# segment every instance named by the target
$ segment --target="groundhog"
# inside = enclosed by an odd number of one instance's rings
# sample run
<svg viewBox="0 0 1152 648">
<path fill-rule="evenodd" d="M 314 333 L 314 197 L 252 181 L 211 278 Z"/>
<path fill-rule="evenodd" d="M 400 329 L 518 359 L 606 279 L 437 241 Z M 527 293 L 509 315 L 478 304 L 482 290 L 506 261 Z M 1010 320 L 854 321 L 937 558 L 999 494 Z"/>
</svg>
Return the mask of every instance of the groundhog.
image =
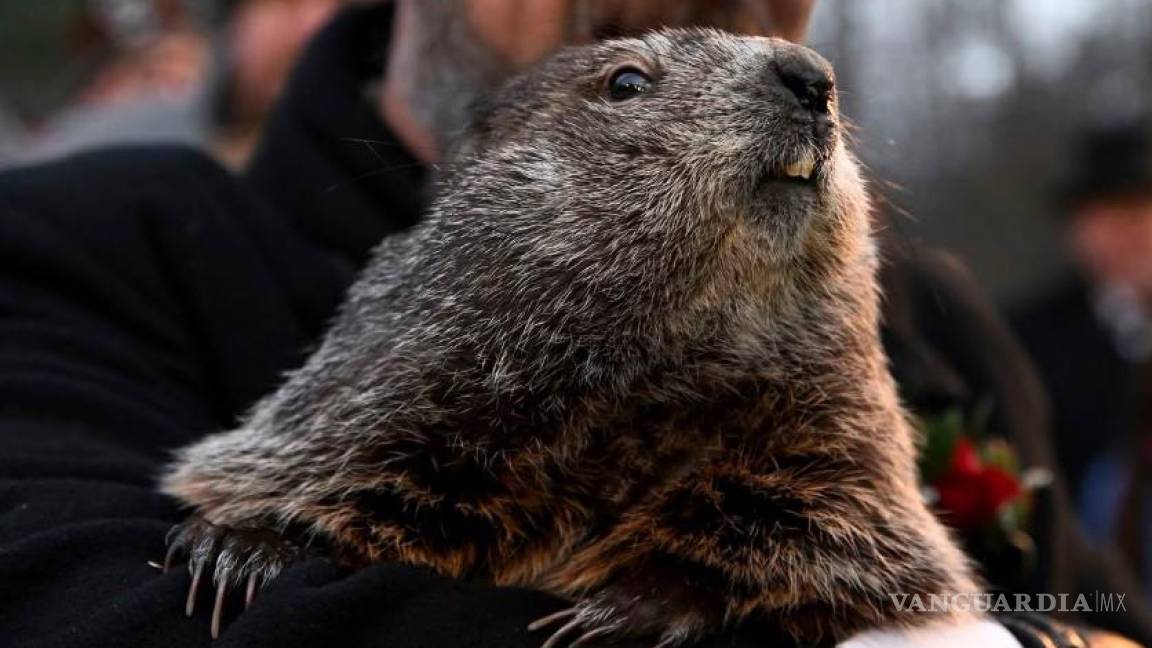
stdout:
<svg viewBox="0 0 1152 648">
<path fill-rule="evenodd" d="M 975 593 L 968 564 L 922 501 L 918 490 L 913 429 L 898 401 L 878 336 L 877 254 L 858 166 L 846 148 L 829 64 L 810 50 L 778 40 L 703 30 L 670 30 L 564 50 L 510 81 L 477 107 L 473 125 L 445 167 L 430 211 L 420 226 L 382 241 L 315 353 L 276 392 L 257 403 L 242 426 L 185 448 L 164 476 L 161 487 L 195 512 L 171 534 L 168 561 L 187 553 L 193 580 L 188 612 L 202 576 L 216 583 L 215 635 L 226 590 L 247 584 L 248 596 L 312 545 L 353 566 L 392 562 L 427 566 L 451 576 L 547 590 L 575 603 L 532 627 L 556 629 L 544 645 L 612 636 L 647 636 L 660 646 L 677 646 L 751 617 L 776 624 L 800 640 L 838 639 L 870 627 L 924 623 L 938 617 L 896 609 L 891 594 Z"/>
</svg>

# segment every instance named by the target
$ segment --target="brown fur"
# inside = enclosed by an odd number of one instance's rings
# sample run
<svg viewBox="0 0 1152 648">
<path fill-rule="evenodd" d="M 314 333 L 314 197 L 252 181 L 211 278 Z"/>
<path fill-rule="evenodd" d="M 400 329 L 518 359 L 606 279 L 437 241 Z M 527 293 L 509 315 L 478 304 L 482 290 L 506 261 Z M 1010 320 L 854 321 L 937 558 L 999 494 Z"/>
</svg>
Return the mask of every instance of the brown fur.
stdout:
<svg viewBox="0 0 1152 648">
<path fill-rule="evenodd" d="M 912 429 L 898 403 L 879 343 L 875 260 L 862 182 L 839 133 L 834 98 L 826 116 L 801 107 L 785 80 L 790 73 L 831 74 L 816 55 L 785 42 L 704 31 L 671 31 L 565 51 L 507 85 L 478 111 L 477 123 L 449 167 L 427 223 L 383 243 L 316 354 L 238 428 L 184 450 L 162 486 L 216 526 L 269 528 L 318 538 L 349 563 L 405 562 L 500 584 L 538 587 L 578 601 L 571 617 L 586 630 L 650 635 L 677 644 L 752 616 L 769 619 L 802 638 L 843 637 L 862 628 L 931 620 L 896 610 L 888 596 L 974 591 L 966 561 L 919 499 Z M 644 68 L 655 80 L 650 93 L 622 102 L 606 101 L 603 84 L 620 64 Z M 807 154 L 818 164 L 808 184 L 778 178 L 782 167 Z M 235 557 L 216 560 L 216 580 L 224 586 L 247 576 Z"/>
</svg>

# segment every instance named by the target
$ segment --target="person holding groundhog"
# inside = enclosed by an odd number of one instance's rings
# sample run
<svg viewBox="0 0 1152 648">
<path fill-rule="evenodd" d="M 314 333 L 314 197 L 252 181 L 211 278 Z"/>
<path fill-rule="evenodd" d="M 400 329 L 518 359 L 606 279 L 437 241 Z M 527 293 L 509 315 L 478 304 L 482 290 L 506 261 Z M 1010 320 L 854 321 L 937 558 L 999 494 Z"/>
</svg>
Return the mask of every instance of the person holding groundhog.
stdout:
<svg viewBox="0 0 1152 648">
<path fill-rule="evenodd" d="M 315 346 L 354 277 L 379 242 L 416 223 L 427 205 L 428 167 L 451 164 L 445 154 L 469 116 L 469 100 L 568 41 L 579 43 L 633 33 L 655 24 L 711 23 L 748 32 L 787 3 L 700 3 L 699 12 L 650 3 L 402 3 L 346 11 L 316 38 L 277 111 L 246 179 L 238 181 L 202 156 L 176 149 L 133 149 L 91 154 L 0 176 L 0 326 L 3 435 L 9 449 L 0 459 L 7 503 L 0 518 L 0 571 L 12 595 L 0 611 L 0 633 L 17 645 L 208 645 L 209 599 L 191 599 L 192 616 L 182 615 L 190 575 L 182 569 L 161 575 L 146 563 L 162 557 L 164 533 L 184 514 L 154 487 L 173 450 L 236 423 L 253 402 L 277 388 L 283 372 L 300 366 Z M 454 580 L 402 564 L 385 564 L 353 572 L 331 560 L 307 559 L 263 583 L 245 611 L 244 592 L 226 599 L 217 645 L 539 646 L 546 638 L 528 631 L 529 623 L 563 610 L 565 604 L 539 592 Z M 925 335 L 922 325 L 933 313 L 921 298 L 920 277 L 960 286 L 963 278 L 947 266 L 919 259 L 897 278 L 911 306 L 886 329 L 902 390 L 912 403 L 963 403 L 969 394 L 995 389 L 996 368 L 949 353 L 949 342 Z M 921 635 L 867 635 L 847 645 L 1013 644 L 1012 636 L 987 623 L 968 627 L 961 639 L 940 628 Z M 1008 620 L 1019 640 L 1077 644 L 1081 633 L 1042 618 Z M 761 645 L 777 627 L 763 620 L 692 638 L 702 645 Z M 970 339 L 998 338 L 999 333 L 978 299 L 958 293 Z M 465 277 L 467 257 L 448 247 L 443 260 Z M 927 359 L 951 370 L 947 382 L 920 371 Z M 333 465 L 304 459 L 299 469 L 329 471 Z M 283 478 L 304 485 L 317 482 L 286 473 Z"/>
</svg>

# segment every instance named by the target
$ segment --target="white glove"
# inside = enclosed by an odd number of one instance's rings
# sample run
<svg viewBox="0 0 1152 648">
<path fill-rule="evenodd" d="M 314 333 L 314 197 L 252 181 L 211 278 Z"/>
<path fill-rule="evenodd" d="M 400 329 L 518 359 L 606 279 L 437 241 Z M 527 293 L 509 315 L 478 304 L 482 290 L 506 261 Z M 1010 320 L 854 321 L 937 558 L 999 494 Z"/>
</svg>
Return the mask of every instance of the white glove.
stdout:
<svg viewBox="0 0 1152 648">
<path fill-rule="evenodd" d="M 1007 629 L 998 623 L 985 619 L 981 619 L 957 624 L 937 624 L 914 629 L 880 630 L 866 631 L 840 644 L 838 648 L 972 648 L 976 646 L 983 648 L 1021 648 L 1020 644 Z"/>
</svg>

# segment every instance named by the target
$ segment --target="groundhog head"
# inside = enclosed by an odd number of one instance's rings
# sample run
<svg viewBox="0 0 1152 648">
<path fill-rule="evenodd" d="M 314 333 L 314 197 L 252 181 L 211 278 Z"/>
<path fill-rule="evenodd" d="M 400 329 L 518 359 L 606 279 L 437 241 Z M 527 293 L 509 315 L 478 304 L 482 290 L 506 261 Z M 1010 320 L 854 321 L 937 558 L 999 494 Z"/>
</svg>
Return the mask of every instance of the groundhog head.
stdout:
<svg viewBox="0 0 1152 648">
<path fill-rule="evenodd" d="M 522 312 L 551 312 L 575 325 L 585 313 L 590 331 L 617 323 L 625 330 L 641 327 L 644 313 L 665 322 L 752 301 L 825 292 L 814 288 L 868 253 L 864 197 L 855 162 L 845 150 L 831 67 L 813 51 L 778 39 L 736 36 L 713 30 L 665 30 L 638 37 L 567 49 L 508 82 L 478 106 L 473 126 L 447 161 L 438 212 L 442 231 L 468 231 L 468 237 L 450 237 L 469 248 L 467 275 L 486 274 L 481 266 L 500 269 L 496 284 L 516 290 L 486 291 L 485 304 Z"/>
</svg>

